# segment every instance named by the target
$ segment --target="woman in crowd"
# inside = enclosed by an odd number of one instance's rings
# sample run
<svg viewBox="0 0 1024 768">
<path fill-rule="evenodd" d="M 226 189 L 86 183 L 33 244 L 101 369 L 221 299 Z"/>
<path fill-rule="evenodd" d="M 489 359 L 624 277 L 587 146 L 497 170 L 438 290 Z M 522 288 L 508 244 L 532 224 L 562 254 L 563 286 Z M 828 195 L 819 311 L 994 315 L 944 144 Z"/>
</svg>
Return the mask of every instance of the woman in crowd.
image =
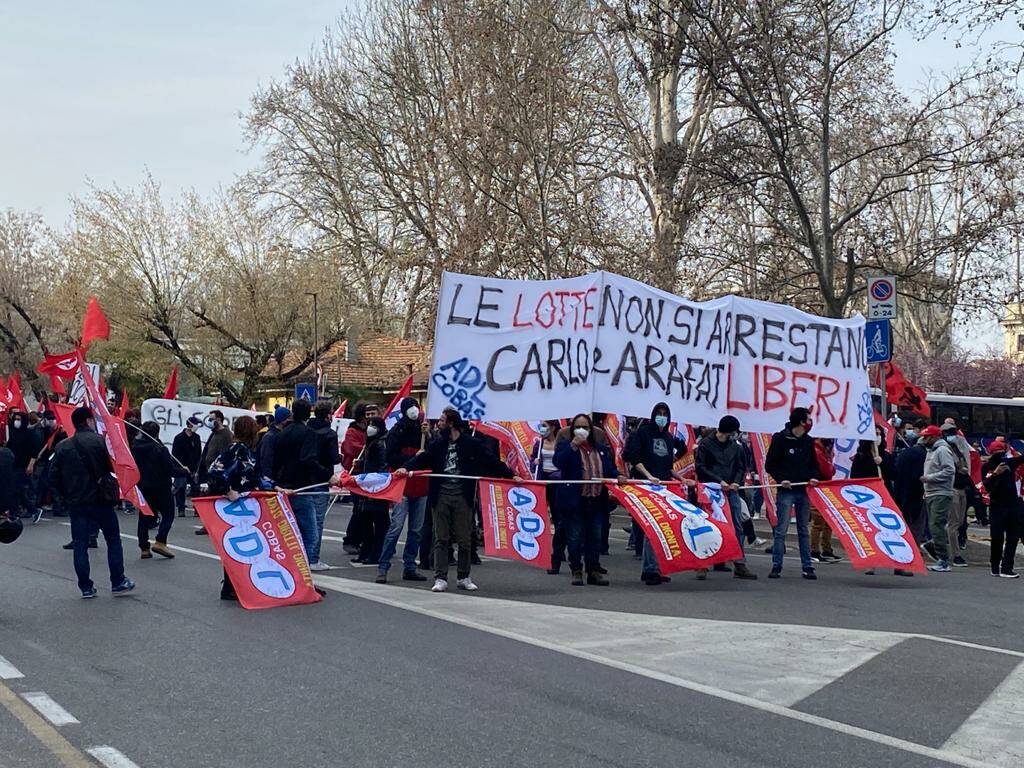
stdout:
<svg viewBox="0 0 1024 768">
<path fill-rule="evenodd" d="M 990 495 L 989 515 L 991 540 L 990 561 L 992 576 L 1012 579 L 1018 577 L 1014 569 L 1015 553 L 1019 539 L 1022 510 L 1022 502 L 1016 487 L 1016 472 L 1024 461 L 1024 456 L 1008 457 L 1006 442 L 996 439 L 989 446 L 990 455 L 983 468 L 983 482 Z"/>
<path fill-rule="evenodd" d="M 567 531 L 568 556 L 574 586 L 584 586 L 583 571 L 586 567 L 586 584 L 606 586 L 610 583 L 601 572 L 599 560 L 605 510 L 607 506 L 607 491 L 601 482 L 560 484 L 556 493 L 558 513 Z M 564 480 L 600 480 L 618 478 L 618 472 L 606 443 L 598 443 L 592 422 L 588 414 L 578 414 L 571 422 L 571 439 L 558 439 L 553 461 Z"/>
<path fill-rule="evenodd" d="M 386 501 L 364 497 L 361 501 L 364 516 L 360 538 L 361 544 L 359 555 L 351 560 L 355 563 L 368 564 L 378 564 L 387 530 L 390 526 L 390 506 Z M 366 441 L 360 458 L 355 461 L 354 474 L 388 473 L 392 470 L 387 460 L 386 439 L 387 430 L 384 419 L 378 416 L 373 416 L 366 421 Z"/>
<path fill-rule="evenodd" d="M 534 478 L 541 480 L 552 480 L 561 478 L 561 471 L 553 464 L 560 426 L 558 421 L 543 421 L 539 426 L 540 437 L 535 443 L 532 455 L 532 469 Z M 558 575 L 561 565 L 566 559 L 566 550 L 567 532 L 556 503 L 557 485 L 550 483 L 546 485 L 546 494 L 551 523 L 554 530 L 552 560 L 547 572 L 551 575 Z"/>
<path fill-rule="evenodd" d="M 210 494 L 226 496 L 230 501 L 237 501 L 245 493 L 261 489 L 260 477 L 254 452 L 257 443 L 259 427 L 255 419 L 249 416 L 241 416 L 234 421 L 232 443 L 214 459 L 207 472 Z M 237 595 L 225 569 L 221 593 L 221 600 L 238 600 Z"/>
<path fill-rule="evenodd" d="M 832 530 L 817 509 L 812 507 L 811 514 L 811 561 L 822 563 L 839 562 L 842 558 L 835 554 L 832 547 Z M 818 467 L 819 479 L 825 481 L 833 479 L 835 474 L 834 457 L 834 440 L 825 438 L 816 438 L 814 442 L 815 452 L 815 459 Z"/>
</svg>

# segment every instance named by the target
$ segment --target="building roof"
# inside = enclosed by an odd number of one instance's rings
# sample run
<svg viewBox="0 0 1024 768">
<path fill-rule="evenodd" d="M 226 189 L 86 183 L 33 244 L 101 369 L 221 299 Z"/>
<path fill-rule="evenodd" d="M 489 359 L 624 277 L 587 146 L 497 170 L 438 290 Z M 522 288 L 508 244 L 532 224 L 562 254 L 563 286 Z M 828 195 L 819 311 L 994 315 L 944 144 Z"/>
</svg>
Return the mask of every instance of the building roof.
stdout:
<svg viewBox="0 0 1024 768">
<path fill-rule="evenodd" d="M 355 345 L 354 361 L 349 359 L 349 345 L 347 340 L 338 341 L 318 358 L 328 387 L 354 385 L 368 389 L 384 391 L 396 391 L 412 374 L 414 389 L 425 389 L 429 375 L 431 360 L 432 346 L 385 335 L 359 337 Z M 282 371 L 290 370 L 300 361 L 302 353 L 296 350 L 287 352 L 280 368 L 274 360 L 265 368 L 264 375 L 270 378 L 280 377 Z M 292 382 L 313 381 L 315 377 L 312 362 L 298 376 L 291 378 Z"/>
</svg>

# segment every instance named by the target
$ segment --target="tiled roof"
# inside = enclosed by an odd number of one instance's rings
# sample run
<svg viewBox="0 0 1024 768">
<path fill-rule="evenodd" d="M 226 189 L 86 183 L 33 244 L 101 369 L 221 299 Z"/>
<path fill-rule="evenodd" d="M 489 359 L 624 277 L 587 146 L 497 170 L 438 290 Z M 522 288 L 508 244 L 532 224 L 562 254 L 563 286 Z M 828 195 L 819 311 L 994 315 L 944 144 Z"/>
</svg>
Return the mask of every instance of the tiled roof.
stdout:
<svg viewBox="0 0 1024 768">
<path fill-rule="evenodd" d="M 319 359 L 328 387 L 354 385 L 370 389 L 388 391 L 397 390 L 412 373 L 414 388 L 425 389 L 428 380 L 432 348 L 428 345 L 384 335 L 360 338 L 356 344 L 355 362 L 346 361 L 347 341 L 343 340 L 331 346 Z M 267 378 L 279 377 L 282 371 L 291 370 L 299 361 L 302 354 L 298 351 L 290 351 L 285 355 L 282 367 L 278 367 L 276 361 L 272 361 L 263 372 Z M 315 375 L 311 364 L 291 381 L 312 381 Z"/>
</svg>

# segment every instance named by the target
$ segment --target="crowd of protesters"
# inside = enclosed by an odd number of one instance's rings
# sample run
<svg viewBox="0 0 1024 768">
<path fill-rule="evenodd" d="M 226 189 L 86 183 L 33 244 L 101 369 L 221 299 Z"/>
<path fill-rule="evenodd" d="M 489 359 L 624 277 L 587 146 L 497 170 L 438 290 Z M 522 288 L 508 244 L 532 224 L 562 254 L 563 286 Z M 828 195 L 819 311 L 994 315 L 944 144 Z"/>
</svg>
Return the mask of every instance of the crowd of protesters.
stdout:
<svg viewBox="0 0 1024 768">
<path fill-rule="evenodd" d="M 496 440 L 479 433 L 452 408 L 432 424 L 424 419 L 418 400 L 406 397 L 390 430 L 376 405 L 359 404 L 339 446 L 329 403 L 298 401 L 258 417 L 242 416 L 229 425 L 221 410 L 210 410 L 204 423 L 211 433 L 204 445 L 197 431 L 203 422 L 190 417 L 169 450 L 160 440 L 160 425 L 130 416 L 131 450 L 141 475 L 138 486 L 154 515 L 138 515 L 137 532 L 141 559 L 175 557 L 168 540 L 175 517 L 186 516 L 188 498 L 203 493 L 233 497 L 256 490 L 295 490 L 290 503 L 312 572 L 332 569 L 321 556 L 326 516 L 337 497 L 338 468 L 354 474 L 380 472 L 408 475 L 403 498 L 396 504 L 355 495 L 342 547 L 357 564 L 376 566 L 378 583 L 386 583 L 403 533 L 402 580 L 420 582 L 432 571 L 434 592 L 446 591 L 453 557 L 458 589 L 477 590 L 470 571 L 478 558 L 480 512 L 474 476 L 513 478 L 515 473 L 501 460 Z M 603 480 L 673 482 L 695 502 L 696 482 L 720 484 L 740 542 L 741 558 L 713 568 L 741 580 L 757 580 L 743 553 L 744 546 L 762 546 L 752 522 L 764 506 L 766 493 L 773 492 L 777 519 L 766 553 L 773 557 L 768 579 L 781 578 L 790 522 L 795 521 L 802 577 L 817 580 L 815 565 L 840 562 L 828 525 L 811 507 L 806 488 L 836 475 L 834 440 L 813 437 L 813 418 L 806 409 L 794 408 L 782 430 L 772 436 L 763 476 L 759 478 L 749 440 L 737 418 L 727 414 L 716 427 L 698 428 L 690 475 L 679 468 L 690 447 L 673 429 L 670 406 L 659 402 L 648 419 L 626 420 L 622 457 L 614 456 L 602 415 L 582 413 L 565 422 L 543 421 L 531 458 L 532 478 L 545 480 L 555 546 L 548 573 L 556 576 L 567 562 L 572 586 L 609 586 L 601 558 L 608 553 L 613 503 Z M 966 566 L 967 510 L 991 526 L 992 576 L 1015 579 L 1014 556 L 1021 533 L 1023 460 L 1002 437 L 991 442 L 983 461 L 981 490 L 971 480 L 971 448 L 951 418 L 941 425 L 893 419 L 893 451 L 887 450 L 884 431 L 859 444 L 850 464 L 850 478 L 881 478 L 899 506 L 916 541 L 936 573 Z M 83 597 L 95 597 L 88 555 L 103 533 L 113 593 L 129 592 L 135 585 L 125 574 L 115 490 L 104 487 L 113 467 L 90 410 L 81 406 L 71 414 L 76 434 L 68 438 L 52 412 L 8 414 L 6 445 L 0 448 L 0 517 L 39 520 L 47 503 L 52 515 L 70 517 L 75 570 Z M 641 528 L 633 523 L 629 544 L 640 561 L 640 580 L 649 587 L 668 583 Z M 221 598 L 238 599 L 225 571 Z M 697 571 L 696 579 L 707 580 L 709 571 Z"/>
</svg>

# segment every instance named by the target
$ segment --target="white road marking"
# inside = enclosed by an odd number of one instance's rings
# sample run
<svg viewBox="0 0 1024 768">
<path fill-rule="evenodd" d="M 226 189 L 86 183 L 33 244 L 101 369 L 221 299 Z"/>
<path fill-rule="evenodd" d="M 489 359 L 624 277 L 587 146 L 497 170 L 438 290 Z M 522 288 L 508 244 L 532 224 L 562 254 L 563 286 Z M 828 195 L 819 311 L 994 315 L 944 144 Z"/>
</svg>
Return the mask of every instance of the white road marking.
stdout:
<svg viewBox="0 0 1024 768">
<path fill-rule="evenodd" d="M 680 638 L 678 651 L 669 651 L 662 658 L 670 662 L 669 656 L 687 654 L 686 673 L 698 675 L 709 670 L 702 657 L 709 647 L 702 641 L 696 646 L 693 640 L 702 627 L 718 624 L 731 626 L 734 631 L 729 637 L 729 646 L 743 648 L 756 656 L 758 646 L 750 647 L 751 638 L 736 635 L 746 628 L 756 630 L 760 648 L 775 648 L 788 641 L 773 633 L 780 631 L 816 630 L 820 628 L 738 622 L 720 622 L 597 611 L 487 598 L 462 598 L 425 591 L 359 582 L 333 577 L 318 577 L 318 583 L 331 590 L 413 612 L 621 670 L 768 713 L 911 753 L 969 768 L 992 768 L 992 764 L 945 749 L 937 749 L 860 727 L 792 709 L 780 703 L 678 676 L 654 667 L 635 663 L 635 655 L 628 651 L 620 658 L 614 650 L 624 642 L 628 648 L 631 638 L 588 644 L 587 635 L 595 629 L 593 613 L 605 619 L 595 627 L 603 635 L 613 637 L 622 630 L 606 622 L 635 620 L 633 633 L 640 642 L 648 627 L 660 625 L 659 640 L 671 642 L 666 630 L 672 621 L 684 629 L 689 623 L 691 632 Z M 865 642 L 872 635 L 883 644 L 882 636 L 904 640 L 908 635 L 852 630 L 821 630 L 859 636 Z M 719 667 L 716 678 L 730 680 L 744 666 L 734 658 L 725 677 Z M 825 643 L 836 661 L 838 651 L 851 652 L 850 646 Z M 577 627 L 572 636 L 559 640 L 551 639 L 562 635 L 567 624 Z M 835 679 L 830 675 L 817 681 L 817 688 L 822 687 Z M 668 663 L 660 665 L 669 670 L 683 669 L 683 665 Z M 776 688 L 782 688 L 783 680 L 781 674 L 773 677 Z M 865 648 L 854 646 L 853 652 L 863 654 Z M 572 617 L 585 622 L 579 627 Z M 878 652 L 869 651 L 868 659 Z M 790 697 L 795 687 L 788 687 Z"/>
<path fill-rule="evenodd" d="M 139 766 L 118 750 L 109 746 L 97 746 L 85 750 L 107 768 L 139 768 Z"/>
<path fill-rule="evenodd" d="M 4 657 L 0 655 L 0 679 L 7 680 L 21 678 L 25 677 L 19 670 Z"/>
<path fill-rule="evenodd" d="M 1024 763 L 1024 740 L 1021 735 L 1024 730 L 1024 662 L 1018 665 L 945 743 L 943 749 L 972 758 L 986 761 L 1001 768 L 1020 768 Z"/>
<path fill-rule="evenodd" d="M 27 692 L 21 696 L 53 725 L 60 726 L 79 723 L 80 721 L 44 692 Z"/>
</svg>

